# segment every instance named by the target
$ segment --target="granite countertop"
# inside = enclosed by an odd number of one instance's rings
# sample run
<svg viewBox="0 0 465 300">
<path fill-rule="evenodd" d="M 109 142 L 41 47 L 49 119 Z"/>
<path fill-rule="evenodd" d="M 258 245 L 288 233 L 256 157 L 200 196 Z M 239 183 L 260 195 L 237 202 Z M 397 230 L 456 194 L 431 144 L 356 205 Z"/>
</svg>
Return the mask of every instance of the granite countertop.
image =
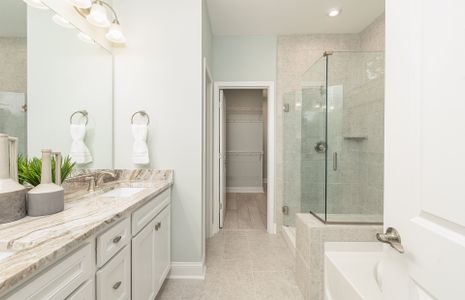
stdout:
<svg viewBox="0 0 465 300">
<path fill-rule="evenodd" d="M 116 173 L 117 177 L 113 180 L 103 184 L 101 189 L 92 193 L 86 192 L 84 177 L 90 175 L 91 171 L 82 171 L 64 185 L 65 189 L 65 207 L 63 212 L 47 216 L 37 217 L 26 217 L 17 221 L 0 225 L 0 295 L 4 294 L 66 255 L 79 247 L 81 243 L 93 235 L 102 231 L 114 223 L 127 216 L 173 184 L 173 172 L 169 170 L 165 171 L 157 170 L 108 170 Z M 144 187 L 145 189 L 129 197 L 107 197 L 102 193 L 117 187 Z M 1 258 L 3 254 L 8 257 Z"/>
</svg>

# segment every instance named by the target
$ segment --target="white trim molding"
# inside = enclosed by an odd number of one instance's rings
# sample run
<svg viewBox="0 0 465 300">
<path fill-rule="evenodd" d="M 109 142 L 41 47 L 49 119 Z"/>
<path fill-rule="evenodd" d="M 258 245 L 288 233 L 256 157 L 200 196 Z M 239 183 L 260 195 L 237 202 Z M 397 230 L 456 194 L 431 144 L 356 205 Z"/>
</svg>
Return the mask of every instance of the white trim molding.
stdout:
<svg viewBox="0 0 465 300">
<path fill-rule="evenodd" d="M 191 279 L 204 280 L 205 278 L 206 268 L 205 263 L 201 262 L 171 262 L 171 268 L 170 272 L 168 276 L 169 279 Z"/>
<path fill-rule="evenodd" d="M 276 161 L 275 157 L 276 141 L 276 112 L 275 83 L 272 81 L 234 81 L 230 82 L 214 82 L 214 136 L 219 136 L 218 122 L 219 116 L 219 98 L 220 90 L 225 89 L 267 89 L 267 99 L 268 113 L 267 136 L 267 229 L 268 233 L 276 234 L 275 197 L 275 177 Z M 215 198 L 213 202 L 214 210 L 215 214 L 219 216 L 219 188 L 219 167 L 218 162 L 219 142 L 216 138 L 214 141 L 215 157 L 215 164 L 214 169 L 216 173 L 214 175 L 214 194 Z M 215 218 L 213 233 L 219 232 L 219 218 Z"/>
</svg>

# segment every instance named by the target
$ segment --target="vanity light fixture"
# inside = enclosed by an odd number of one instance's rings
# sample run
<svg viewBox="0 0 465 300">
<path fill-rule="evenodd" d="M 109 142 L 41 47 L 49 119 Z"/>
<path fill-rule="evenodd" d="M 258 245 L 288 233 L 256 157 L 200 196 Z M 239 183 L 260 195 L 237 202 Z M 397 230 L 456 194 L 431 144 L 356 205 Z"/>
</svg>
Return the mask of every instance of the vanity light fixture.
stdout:
<svg viewBox="0 0 465 300">
<path fill-rule="evenodd" d="M 87 16 L 86 18 L 89 23 L 95 26 L 100 27 L 106 28 L 110 26 L 110 21 L 108 17 L 106 8 L 103 5 L 104 2 L 100 1 L 95 1 L 92 5 L 90 12 Z"/>
<path fill-rule="evenodd" d="M 71 29 L 75 27 L 66 19 L 60 15 L 56 14 L 52 17 L 52 19 L 53 21 L 60 26 L 66 28 Z"/>
<path fill-rule="evenodd" d="M 341 9 L 335 8 L 330 10 L 329 9 L 328 16 L 330 17 L 334 17 L 338 16 L 341 12 Z"/>
<path fill-rule="evenodd" d="M 100 0 L 93 0 L 90 8 L 85 9 L 75 6 L 75 8 L 79 13 L 82 16 L 92 25 L 99 27 L 105 28 L 109 28 L 105 36 L 107 40 L 113 43 L 118 44 L 124 44 L 126 40 L 121 27 L 119 20 L 115 11 L 111 5 L 104 1 Z M 109 17 L 109 12 L 111 14 Z"/>
<path fill-rule="evenodd" d="M 92 1 L 90 0 L 69 0 L 70 3 L 74 6 L 78 8 L 85 9 L 91 8 L 92 4 Z"/>
<path fill-rule="evenodd" d="M 23 0 L 25 3 L 32 7 L 39 9 L 48 10 L 49 8 L 40 0 Z"/>
<path fill-rule="evenodd" d="M 125 37 L 122 31 L 121 26 L 119 23 L 119 21 L 115 19 L 112 23 L 112 24 L 109 30 L 105 36 L 108 40 L 114 43 L 119 44 L 124 44 L 125 42 Z"/>
</svg>

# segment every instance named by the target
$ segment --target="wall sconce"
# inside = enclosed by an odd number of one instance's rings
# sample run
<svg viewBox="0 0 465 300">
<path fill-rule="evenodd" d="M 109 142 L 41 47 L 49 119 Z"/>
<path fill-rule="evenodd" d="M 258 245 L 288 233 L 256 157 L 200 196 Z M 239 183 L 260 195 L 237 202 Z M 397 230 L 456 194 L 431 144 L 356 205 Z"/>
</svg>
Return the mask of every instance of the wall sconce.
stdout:
<svg viewBox="0 0 465 300">
<path fill-rule="evenodd" d="M 82 16 L 92 25 L 103 28 L 109 28 L 105 36 L 110 42 L 117 44 L 124 44 L 126 40 L 124 35 L 116 13 L 112 6 L 106 2 L 101 0 L 70 0 L 71 2 L 79 13 Z M 110 20 L 108 15 L 108 11 L 112 15 Z"/>
</svg>

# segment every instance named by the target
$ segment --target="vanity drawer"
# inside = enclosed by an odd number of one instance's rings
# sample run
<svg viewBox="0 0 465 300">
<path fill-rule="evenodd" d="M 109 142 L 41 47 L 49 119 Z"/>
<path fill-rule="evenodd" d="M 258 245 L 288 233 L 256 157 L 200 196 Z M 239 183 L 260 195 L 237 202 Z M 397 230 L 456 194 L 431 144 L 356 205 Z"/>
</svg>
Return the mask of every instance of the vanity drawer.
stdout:
<svg viewBox="0 0 465 300">
<path fill-rule="evenodd" d="M 95 285 L 93 280 L 88 280 L 83 284 L 68 297 L 67 296 L 66 300 L 94 300 L 95 298 Z"/>
<path fill-rule="evenodd" d="M 97 237 L 97 267 L 101 267 L 112 257 L 121 249 L 130 242 L 131 238 L 130 227 L 130 218 L 127 218 L 113 226 L 108 230 L 102 234 Z"/>
<path fill-rule="evenodd" d="M 132 214 L 132 235 L 134 236 L 143 228 L 161 211 L 170 203 L 170 188 L 164 191 L 153 199 L 137 210 Z"/>
<path fill-rule="evenodd" d="M 36 277 L 31 281 L 18 289 L 17 291 L 3 299 L 12 300 L 40 299 L 55 300 L 60 300 L 64 299 L 73 293 L 76 289 L 93 276 L 94 263 L 93 260 L 93 250 L 90 244 L 88 244 L 52 267 Z"/>
<path fill-rule="evenodd" d="M 131 264 L 130 247 L 126 246 L 114 257 L 101 269 L 96 273 L 97 289 L 97 299 L 106 299 L 119 300 L 130 299 L 131 291 Z"/>
</svg>

